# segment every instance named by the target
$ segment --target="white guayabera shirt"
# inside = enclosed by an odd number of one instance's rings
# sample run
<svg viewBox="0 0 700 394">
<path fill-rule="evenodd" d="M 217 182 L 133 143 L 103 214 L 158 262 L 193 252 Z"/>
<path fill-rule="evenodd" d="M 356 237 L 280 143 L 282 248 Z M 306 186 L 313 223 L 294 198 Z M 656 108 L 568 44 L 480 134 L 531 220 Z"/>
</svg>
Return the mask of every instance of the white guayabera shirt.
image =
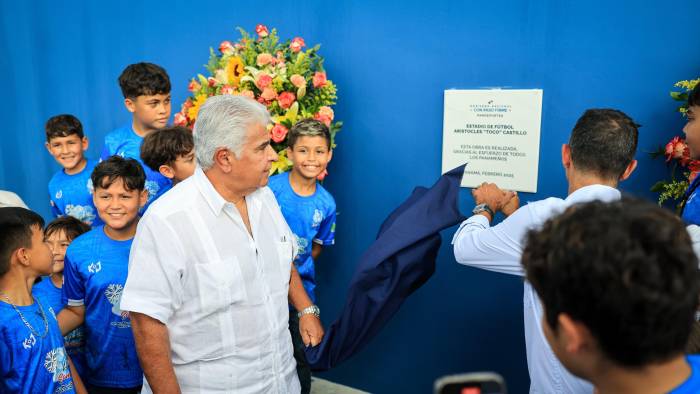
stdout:
<svg viewBox="0 0 700 394">
<path fill-rule="evenodd" d="M 591 185 L 576 190 L 565 199 L 553 198 L 532 202 L 520 208 L 498 225 L 490 227 L 488 220 L 482 215 L 474 215 L 463 222 L 453 238 L 454 252 L 457 263 L 497 272 L 520 276 L 524 276 L 521 257 L 524 246 L 524 236 L 529 230 L 539 228 L 550 218 L 562 212 L 571 205 L 598 200 L 607 202 L 621 199 L 621 194 L 617 189 L 602 185 Z M 539 298 L 527 280 L 524 284 L 524 323 L 527 361 L 531 382 L 530 393 L 545 394 L 555 393 L 576 394 L 594 393 L 591 384 L 570 374 L 554 355 L 542 331 L 541 322 L 543 311 Z"/>
<path fill-rule="evenodd" d="M 235 392 L 240 393 L 298 393 L 300 389 L 288 326 L 288 290 L 292 261 L 296 251 L 291 232 L 282 215 L 273 194 L 266 186 L 245 197 L 253 236 L 248 233 L 241 217 L 234 205 L 225 201 L 199 167 L 194 175 L 177 185 L 154 202 L 141 220 L 131 249 L 128 278 L 121 301 L 121 309 L 145 314 L 163 322 L 168 328 L 175 373 L 183 393 Z M 144 392 L 151 391 L 144 381 Z"/>
</svg>

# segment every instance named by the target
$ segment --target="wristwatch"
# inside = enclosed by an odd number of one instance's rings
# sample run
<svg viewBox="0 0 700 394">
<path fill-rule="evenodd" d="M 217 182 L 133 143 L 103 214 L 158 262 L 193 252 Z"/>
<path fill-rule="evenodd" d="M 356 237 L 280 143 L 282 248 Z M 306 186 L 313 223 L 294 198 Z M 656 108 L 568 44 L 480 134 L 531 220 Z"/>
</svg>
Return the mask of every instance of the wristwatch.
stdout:
<svg viewBox="0 0 700 394">
<path fill-rule="evenodd" d="M 487 204 L 483 203 L 475 206 L 475 207 L 472 211 L 473 214 L 478 214 L 482 212 L 487 212 L 490 216 L 492 220 L 495 216 L 495 214 L 493 211 Z"/>
<path fill-rule="evenodd" d="M 300 319 L 303 315 L 312 314 L 318 318 L 320 319 L 320 309 L 319 307 L 315 305 L 311 305 L 311 306 L 304 308 L 302 311 L 298 312 L 298 316 Z"/>
</svg>

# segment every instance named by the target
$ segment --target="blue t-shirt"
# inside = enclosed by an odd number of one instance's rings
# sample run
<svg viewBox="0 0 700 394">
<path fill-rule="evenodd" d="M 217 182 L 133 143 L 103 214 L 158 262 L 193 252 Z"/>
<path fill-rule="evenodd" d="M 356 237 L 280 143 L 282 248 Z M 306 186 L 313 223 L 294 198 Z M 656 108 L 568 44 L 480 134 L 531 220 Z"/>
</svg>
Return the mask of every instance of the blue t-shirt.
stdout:
<svg viewBox="0 0 700 394">
<path fill-rule="evenodd" d="M 61 334 L 53 309 L 44 302 L 36 298 L 34 304 L 27 306 L 18 306 L 17 308 L 24 318 L 38 335 L 32 333 L 15 309 L 10 304 L 0 301 L 0 393 L 74 393 L 73 382 Z M 45 330 L 46 324 L 48 324 L 48 332 Z"/>
<path fill-rule="evenodd" d="M 700 225 L 700 188 L 698 184 L 700 181 L 700 176 L 697 176 L 689 186 L 687 190 L 685 195 L 686 201 L 684 209 L 683 208 L 682 219 L 688 224 L 693 224 Z"/>
<path fill-rule="evenodd" d="M 50 180 L 48 186 L 52 213 L 54 217 L 59 217 L 67 215 L 72 216 L 90 225 L 95 226 L 103 225 L 98 215 L 93 202 L 93 187 L 90 176 L 97 163 L 95 160 L 87 159 L 87 163 L 84 169 L 77 174 L 69 175 L 62 170 L 58 171 Z"/>
<path fill-rule="evenodd" d="M 333 196 L 317 182 L 315 194 L 308 196 L 300 196 L 294 192 L 289 182 L 289 172 L 272 176 L 269 181 L 269 186 L 275 195 L 283 215 L 295 237 L 298 247 L 298 254 L 294 261 L 306 291 L 310 298 L 315 304 L 315 297 L 314 290 L 316 286 L 314 262 L 311 254 L 312 248 L 312 242 L 322 245 L 330 245 L 334 243 L 336 215 L 336 205 Z"/>
<path fill-rule="evenodd" d="M 143 214 L 153 201 L 172 187 L 172 182 L 157 171 L 151 170 L 148 166 L 144 164 L 140 157 L 140 150 L 143 138 L 134 131 L 130 123 L 109 133 L 105 138 L 105 144 L 101 156 L 102 161 L 113 155 L 118 155 L 122 157 L 136 159 L 142 166 L 146 175 L 146 179 L 145 188 L 148 192 L 148 202 L 141 211 Z"/>
<path fill-rule="evenodd" d="M 700 393 L 700 355 L 687 355 L 686 358 L 691 367 L 691 374 L 689 378 L 680 386 L 671 391 L 669 394 L 693 394 Z"/>
<path fill-rule="evenodd" d="M 80 377 L 84 379 L 86 376 L 86 370 L 84 340 L 84 336 L 83 327 L 81 326 L 64 336 L 64 346 L 74 365 Z M 57 315 L 65 306 L 62 300 L 62 289 L 55 286 L 50 277 L 42 277 L 41 281 L 33 286 L 32 291 L 35 297 L 41 300 L 43 305 L 49 305 Z"/>
<path fill-rule="evenodd" d="M 111 240 L 104 232 L 104 227 L 97 227 L 73 240 L 66 251 L 64 272 L 63 301 L 69 306 L 85 306 L 85 320 L 84 324 L 87 370 L 87 382 L 96 386 L 118 388 L 136 387 L 142 384 L 143 374 L 138 361 L 128 312 L 122 312 L 119 307 L 122 291 L 127 278 L 129 253 L 132 240 L 122 241 Z"/>
</svg>

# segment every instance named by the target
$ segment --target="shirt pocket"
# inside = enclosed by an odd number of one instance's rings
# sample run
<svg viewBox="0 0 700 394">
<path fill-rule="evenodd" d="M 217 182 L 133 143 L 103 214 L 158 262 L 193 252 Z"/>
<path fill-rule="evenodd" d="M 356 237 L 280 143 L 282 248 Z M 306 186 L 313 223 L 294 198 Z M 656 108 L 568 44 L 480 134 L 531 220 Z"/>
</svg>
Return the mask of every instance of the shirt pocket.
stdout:
<svg viewBox="0 0 700 394">
<path fill-rule="evenodd" d="M 247 299 L 245 285 L 238 259 L 234 256 L 219 260 L 195 265 L 195 270 L 197 277 L 198 296 L 200 309 L 205 316 L 217 312 L 223 312 L 232 305 L 243 302 Z"/>
</svg>

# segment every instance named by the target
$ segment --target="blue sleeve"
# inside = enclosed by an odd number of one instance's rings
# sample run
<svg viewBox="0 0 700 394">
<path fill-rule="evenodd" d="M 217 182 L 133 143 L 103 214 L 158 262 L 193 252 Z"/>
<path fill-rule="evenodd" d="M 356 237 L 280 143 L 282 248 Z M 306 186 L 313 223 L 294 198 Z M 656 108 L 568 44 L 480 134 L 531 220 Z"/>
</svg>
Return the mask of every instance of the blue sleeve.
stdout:
<svg viewBox="0 0 700 394">
<path fill-rule="evenodd" d="M 330 245 L 334 244 L 335 233 L 336 217 L 336 213 L 335 206 L 332 206 L 327 215 L 323 220 L 319 226 L 319 229 L 313 241 L 314 242 L 321 245 Z"/>
<path fill-rule="evenodd" d="M 100 156 L 99 162 L 103 161 L 110 157 L 114 153 L 110 152 L 109 146 L 106 140 Z"/>
<path fill-rule="evenodd" d="M 51 198 L 50 197 L 50 202 L 51 212 L 54 218 L 57 218 L 63 215 L 63 214 L 58 207 L 58 206 L 55 201 Z"/>
<path fill-rule="evenodd" d="M 76 265 L 72 258 L 71 247 L 69 246 L 64 259 L 64 283 L 62 289 L 62 304 L 69 306 L 80 306 L 84 305 L 85 291 L 85 284 L 83 279 L 80 274 Z"/>
<path fill-rule="evenodd" d="M 6 380 L 8 376 L 11 372 L 11 350 L 6 342 L 5 338 L 0 336 L 0 379 Z"/>
</svg>

